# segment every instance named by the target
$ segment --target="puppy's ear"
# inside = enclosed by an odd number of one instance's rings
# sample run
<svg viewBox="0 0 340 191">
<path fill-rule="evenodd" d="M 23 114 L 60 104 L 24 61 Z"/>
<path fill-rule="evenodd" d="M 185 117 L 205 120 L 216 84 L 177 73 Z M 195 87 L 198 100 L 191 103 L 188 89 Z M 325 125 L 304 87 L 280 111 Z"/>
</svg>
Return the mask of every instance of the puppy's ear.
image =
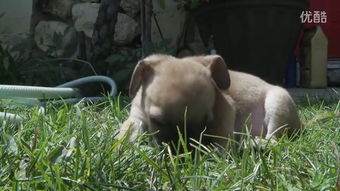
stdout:
<svg viewBox="0 0 340 191">
<path fill-rule="evenodd" d="M 216 84 L 219 89 L 224 90 L 228 89 L 230 85 L 230 78 L 226 63 L 224 61 L 222 57 L 218 55 L 208 55 L 210 56 L 205 56 L 204 58 L 206 61 L 207 62 L 202 64 L 205 65 L 210 70 L 212 79 L 214 80 Z"/>
<path fill-rule="evenodd" d="M 130 83 L 129 90 L 129 96 L 133 98 L 136 94 L 142 84 L 142 83 L 150 73 L 151 72 L 151 68 L 144 60 L 140 60 L 142 61 L 139 61 L 134 70 L 132 76 Z"/>
</svg>

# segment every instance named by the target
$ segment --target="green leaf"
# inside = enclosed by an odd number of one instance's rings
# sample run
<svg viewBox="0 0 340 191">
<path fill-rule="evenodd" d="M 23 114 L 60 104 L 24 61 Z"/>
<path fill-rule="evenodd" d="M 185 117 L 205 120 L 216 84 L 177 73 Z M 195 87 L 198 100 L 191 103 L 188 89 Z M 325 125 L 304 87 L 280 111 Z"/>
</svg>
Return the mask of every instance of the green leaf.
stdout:
<svg viewBox="0 0 340 191">
<path fill-rule="evenodd" d="M 105 61 L 109 63 L 113 63 L 111 64 L 118 63 L 122 58 L 122 56 L 118 54 L 114 54 L 110 56 L 109 56 Z"/>
<path fill-rule="evenodd" d="M 159 5 L 162 9 L 165 9 L 166 5 L 165 4 L 165 0 L 159 0 L 157 1 Z"/>
<path fill-rule="evenodd" d="M 152 159 L 144 152 L 137 147 L 135 146 L 131 147 L 138 153 L 140 154 L 143 159 L 159 173 L 163 175 L 164 177 L 168 177 L 166 172 Z"/>
<path fill-rule="evenodd" d="M 72 137 L 69 141 L 66 147 L 66 148 L 63 149 L 63 156 L 66 158 L 70 157 L 71 155 L 75 150 L 76 144 L 76 139 L 77 141 L 76 137 Z"/>
<path fill-rule="evenodd" d="M 18 146 L 16 140 L 11 136 L 7 137 L 9 138 L 8 145 L 8 152 L 15 154 L 16 154 L 18 150 Z"/>
<path fill-rule="evenodd" d="M 15 44 L 11 49 L 10 47 L 10 51 L 17 51 L 21 52 L 27 50 L 25 51 L 32 49 L 34 46 L 35 42 L 33 40 L 27 39 L 29 40 L 25 40 L 17 44 Z"/>
<path fill-rule="evenodd" d="M 5 70 L 9 70 L 8 69 L 10 65 L 10 62 L 8 57 L 5 57 L 3 60 L 3 66 Z"/>
<path fill-rule="evenodd" d="M 54 163 L 58 162 L 59 161 L 61 156 L 62 156 L 62 151 L 64 147 L 65 146 L 59 145 L 55 148 L 48 154 L 47 159 L 49 162 Z"/>
<path fill-rule="evenodd" d="M 128 69 L 124 69 L 114 74 L 114 78 L 117 82 L 121 82 L 125 80 L 127 80 L 131 77 L 129 77 L 132 73 L 133 69 L 126 68 Z"/>
<path fill-rule="evenodd" d="M 70 157 L 71 155 L 75 150 L 76 141 L 76 137 L 72 137 L 67 144 L 67 146 L 66 147 L 62 145 L 57 146 L 57 147 L 50 152 L 47 157 L 48 161 L 49 161 L 52 163 L 57 163 L 66 158 Z"/>
<path fill-rule="evenodd" d="M 124 49 L 123 48 L 120 52 L 123 58 L 124 57 L 128 57 L 129 55 L 129 54 L 128 50 Z"/>
<path fill-rule="evenodd" d="M 7 12 L 4 12 L 0 13 L 0 18 L 2 18 L 6 13 Z"/>
<path fill-rule="evenodd" d="M 24 180 L 28 178 L 27 175 L 27 171 L 29 167 L 31 161 L 29 157 L 27 156 L 25 156 L 20 162 L 19 167 L 19 171 L 17 176 L 19 180 L 20 179 Z"/>
</svg>

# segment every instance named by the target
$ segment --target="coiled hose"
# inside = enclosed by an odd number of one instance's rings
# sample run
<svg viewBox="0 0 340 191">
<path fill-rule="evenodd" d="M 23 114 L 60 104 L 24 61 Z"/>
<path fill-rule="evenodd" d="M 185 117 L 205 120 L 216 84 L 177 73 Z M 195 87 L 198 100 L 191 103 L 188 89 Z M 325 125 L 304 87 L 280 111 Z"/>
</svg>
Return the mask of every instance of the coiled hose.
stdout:
<svg viewBox="0 0 340 191">
<path fill-rule="evenodd" d="M 39 105 L 43 108 L 44 102 L 40 100 L 53 100 L 53 103 L 60 104 L 65 103 L 74 104 L 80 102 L 80 101 L 85 102 L 95 103 L 101 101 L 105 99 L 105 97 L 86 97 L 86 95 L 81 95 L 78 86 L 87 84 L 92 83 L 104 83 L 108 85 L 110 89 L 108 96 L 115 97 L 117 93 L 117 88 L 116 84 L 114 80 L 108 77 L 104 76 L 88 76 L 62 84 L 56 87 L 45 87 L 29 86 L 7 85 L 0 85 L 0 99 L 10 99 L 18 103 L 29 105 Z M 21 116 L 4 112 L 0 112 L 0 120 L 21 121 L 24 119 Z"/>
</svg>

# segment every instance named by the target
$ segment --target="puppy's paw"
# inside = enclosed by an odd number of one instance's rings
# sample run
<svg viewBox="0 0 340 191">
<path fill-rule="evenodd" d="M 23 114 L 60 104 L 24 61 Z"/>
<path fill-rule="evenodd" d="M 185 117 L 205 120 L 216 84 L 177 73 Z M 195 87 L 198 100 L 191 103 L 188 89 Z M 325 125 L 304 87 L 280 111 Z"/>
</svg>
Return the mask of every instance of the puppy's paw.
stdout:
<svg viewBox="0 0 340 191">
<path fill-rule="evenodd" d="M 269 139 L 267 139 L 256 136 L 256 138 L 255 136 L 252 142 L 253 148 L 256 149 L 263 151 L 267 150 L 268 146 L 270 146 L 277 145 L 278 143 L 274 137 L 273 137 Z"/>
<path fill-rule="evenodd" d="M 141 121 L 136 121 L 129 119 L 127 119 L 122 125 L 119 130 L 119 132 L 115 138 L 119 140 L 124 139 L 128 140 L 129 142 L 133 142 L 137 139 L 138 135 L 142 134 L 143 130 L 143 126 Z"/>
</svg>

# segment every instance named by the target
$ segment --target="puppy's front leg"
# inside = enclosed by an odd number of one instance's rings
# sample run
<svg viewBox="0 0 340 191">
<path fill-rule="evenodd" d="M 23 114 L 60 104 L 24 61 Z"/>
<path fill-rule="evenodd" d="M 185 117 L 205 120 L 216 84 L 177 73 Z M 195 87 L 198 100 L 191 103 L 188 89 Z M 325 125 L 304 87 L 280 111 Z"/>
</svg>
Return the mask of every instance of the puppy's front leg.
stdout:
<svg viewBox="0 0 340 191">
<path fill-rule="evenodd" d="M 231 97 L 227 95 L 223 95 L 219 90 L 216 90 L 215 102 L 213 110 L 214 117 L 212 125 L 214 125 L 213 126 L 207 129 L 207 134 L 218 136 L 222 137 L 220 138 L 211 138 L 210 142 L 213 143 L 217 144 L 220 146 L 225 147 L 229 144 L 232 143 L 226 138 L 233 139 L 234 137 L 235 115 L 235 109 L 234 104 L 235 104 Z"/>
<path fill-rule="evenodd" d="M 138 91 L 138 92 L 133 100 L 132 100 L 130 112 L 128 119 L 124 121 L 119 130 L 119 132 L 116 138 L 119 139 L 125 138 L 131 142 L 132 142 L 141 134 L 146 130 L 146 124 L 145 120 L 146 118 L 140 104 L 141 102 L 141 91 Z"/>
</svg>

